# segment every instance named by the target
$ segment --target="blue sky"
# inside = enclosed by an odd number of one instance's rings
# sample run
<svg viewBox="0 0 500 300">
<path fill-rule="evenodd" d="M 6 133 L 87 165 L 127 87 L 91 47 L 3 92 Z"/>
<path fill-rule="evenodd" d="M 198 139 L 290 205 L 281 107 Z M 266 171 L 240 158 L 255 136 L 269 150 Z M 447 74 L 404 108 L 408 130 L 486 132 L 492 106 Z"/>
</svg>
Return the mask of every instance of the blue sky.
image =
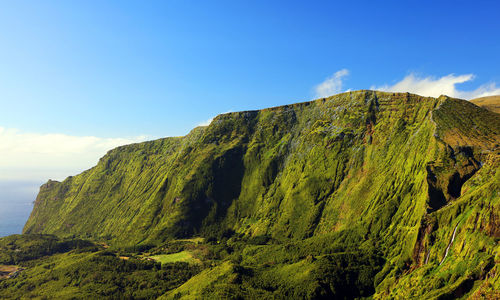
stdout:
<svg viewBox="0 0 500 300">
<path fill-rule="evenodd" d="M 498 1 L 153 1 L 5 1 L 0 3 L 0 143 L 6 144 L 0 152 L 0 180 L 16 173 L 16 179 L 36 173 L 36 178 L 63 178 L 78 170 L 91 167 L 106 150 L 120 144 L 152 138 L 186 134 L 190 129 L 222 112 L 255 109 L 313 99 L 326 93 L 372 88 L 435 94 L 445 93 L 466 98 L 500 91 L 500 22 Z"/>
</svg>

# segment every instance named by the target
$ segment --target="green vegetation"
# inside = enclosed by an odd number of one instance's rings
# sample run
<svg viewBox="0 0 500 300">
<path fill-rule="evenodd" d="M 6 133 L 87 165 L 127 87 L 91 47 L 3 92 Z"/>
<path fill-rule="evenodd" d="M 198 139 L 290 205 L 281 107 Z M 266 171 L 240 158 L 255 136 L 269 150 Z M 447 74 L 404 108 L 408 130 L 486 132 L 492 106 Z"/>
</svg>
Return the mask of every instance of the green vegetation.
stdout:
<svg viewBox="0 0 500 300">
<path fill-rule="evenodd" d="M 16 246 L 0 239 L 0 249 L 8 249 L 4 264 L 17 264 L 25 268 L 19 276 L 1 281 L 0 286 L 10 298 L 17 293 L 50 297 L 183 298 L 412 298 L 497 297 L 500 289 L 499 249 L 500 229 L 500 116 L 465 101 L 446 97 L 428 98 L 410 94 L 360 91 L 341 94 L 325 99 L 262 110 L 223 114 L 215 118 L 209 126 L 196 128 L 188 135 L 120 147 L 112 150 L 93 168 L 61 182 L 50 181 L 41 187 L 34 209 L 24 229 L 25 234 L 14 239 L 27 239 Z M 34 252 L 28 239 L 42 236 L 42 247 Z"/>
<path fill-rule="evenodd" d="M 71 238 L 62 240 L 53 235 L 37 234 L 25 234 L 23 235 L 13 235 L 0 239 L 0 264 L 17 264 L 21 262 L 37 259 L 44 256 L 67 252 L 72 250 L 77 251 L 96 251 L 100 248 L 92 242 L 84 240 Z"/>
<path fill-rule="evenodd" d="M 157 297 L 174 288 L 179 286 L 200 271 L 201 267 L 181 262 L 159 264 L 151 260 L 131 258 L 127 260 L 120 259 L 118 251 L 105 250 L 88 241 L 79 240 L 66 246 L 68 242 L 49 235 L 16 235 L 0 239 L 0 245 L 3 256 L 15 255 L 18 273 L 14 276 L 0 281 L 1 298 L 34 298 L 49 299 L 115 298 L 149 299 Z M 31 257 L 21 253 L 34 253 Z"/>
<path fill-rule="evenodd" d="M 162 264 L 168 263 L 179 262 L 197 263 L 198 261 L 199 260 L 195 259 L 191 253 L 187 251 L 183 251 L 181 252 L 170 254 L 164 254 L 151 256 L 147 257 Z"/>
</svg>

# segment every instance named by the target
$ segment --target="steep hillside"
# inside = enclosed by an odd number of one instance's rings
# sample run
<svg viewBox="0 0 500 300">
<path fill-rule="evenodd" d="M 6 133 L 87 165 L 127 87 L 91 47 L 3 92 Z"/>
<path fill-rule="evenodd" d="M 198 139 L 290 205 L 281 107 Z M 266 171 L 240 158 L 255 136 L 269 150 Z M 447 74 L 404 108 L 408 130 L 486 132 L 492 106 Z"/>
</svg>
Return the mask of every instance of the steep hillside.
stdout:
<svg viewBox="0 0 500 300">
<path fill-rule="evenodd" d="M 391 209 L 397 209 L 402 202 L 401 214 L 411 206 L 425 213 L 427 196 L 426 169 L 421 167 L 439 155 L 439 144 L 432 136 L 436 128 L 430 118 L 430 113 L 443 99 L 423 99 L 415 95 L 403 94 L 394 95 L 369 92 L 359 92 L 340 95 L 333 98 L 264 110 L 225 114 L 216 117 L 210 126 L 198 128 L 184 138 L 170 138 L 122 147 L 112 150 L 92 169 L 61 183 L 50 181 L 41 188 L 33 213 L 25 227 L 27 233 L 47 233 L 70 234 L 121 241 L 161 240 L 197 234 L 207 235 L 230 229 L 252 235 L 267 234 L 280 238 L 296 238 L 300 239 L 325 232 L 337 231 L 357 223 L 360 216 L 373 220 L 368 215 L 381 208 L 378 199 L 391 203 Z M 412 223 L 416 227 L 420 217 L 416 216 Z M 384 226 L 371 224 L 379 229 Z"/>
<path fill-rule="evenodd" d="M 165 297 L 227 293 L 242 297 L 264 296 L 275 297 L 281 293 L 305 298 L 337 295 L 386 297 L 391 296 L 411 297 L 458 296 L 480 293 L 492 295 L 499 286 L 498 254 L 500 197 L 499 186 L 500 115 L 482 109 L 466 101 L 446 97 L 428 98 L 411 94 L 357 91 L 309 102 L 261 110 L 223 114 L 215 118 L 209 126 L 196 128 L 185 137 L 170 138 L 120 147 L 111 151 L 101 159 L 96 167 L 61 182 L 50 181 L 41 187 L 34 209 L 24 229 L 24 233 L 51 233 L 62 237 L 74 235 L 115 245 L 159 245 L 172 239 L 199 236 L 209 239 L 226 240 L 232 256 L 211 268 L 203 271 L 175 290 L 167 293 Z M 348 283 L 334 282 L 335 278 L 352 278 Z"/>
<path fill-rule="evenodd" d="M 500 95 L 496 96 L 490 96 L 478 98 L 469 101 L 479 106 L 489 110 L 496 113 L 500 113 Z"/>
</svg>

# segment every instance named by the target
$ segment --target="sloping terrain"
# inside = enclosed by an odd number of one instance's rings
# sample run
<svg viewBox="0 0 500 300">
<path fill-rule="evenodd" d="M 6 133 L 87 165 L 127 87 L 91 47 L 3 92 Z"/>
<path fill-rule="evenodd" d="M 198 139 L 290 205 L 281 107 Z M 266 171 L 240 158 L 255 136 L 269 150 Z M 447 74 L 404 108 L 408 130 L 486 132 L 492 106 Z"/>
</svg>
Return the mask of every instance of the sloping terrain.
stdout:
<svg viewBox="0 0 500 300">
<path fill-rule="evenodd" d="M 267 234 L 281 238 L 303 238 L 324 232 L 337 231 L 356 223 L 363 212 L 373 214 L 378 207 L 377 199 L 397 195 L 393 206 L 405 201 L 404 196 L 412 194 L 421 195 L 419 207 L 423 214 L 426 208 L 426 169 L 413 167 L 430 162 L 439 150 L 439 143 L 432 137 L 435 127 L 430 118 L 431 111 L 438 105 L 440 100 L 405 94 L 392 95 L 370 92 L 360 92 L 340 95 L 334 98 L 258 111 L 225 114 L 217 117 L 210 126 L 196 129 L 185 138 L 170 138 L 117 148 L 103 157 L 97 166 L 77 176 L 68 178 L 62 183 L 50 181 L 42 187 L 32 215 L 26 225 L 25 233 L 38 233 L 74 234 L 117 241 L 130 241 L 130 237 L 137 237 L 136 242 L 197 234 L 205 235 L 230 229 L 252 235 Z M 399 191 L 403 186 L 407 189 L 404 194 Z M 406 161 L 411 152 L 413 160 Z M 405 205 L 415 206 L 417 201 Z"/>
<path fill-rule="evenodd" d="M 479 106 L 489 110 L 496 113 L 500 113 L 500 95 L 496 95 L 498 96 L 490 96 L 478 98 L 469 101 Z"/>
<path fill-rule="evenodd" d="M 442 96 L 436 99 L 405 93 L 359 91 L 345 93 L 324 99 L 262 110 L 223 114 L 215 118 L 209 126 L 196 128 L 185 137 L 168 138 L 116 148 L 101 159 L 96 167 L 61 182 L 50 181 L 42 186 L 33 211 L 24 229 L 24 233 L 50 233 L 62 237 L 75 236 L 122 247 L 137 245 L 156 247 L 174 239 L 200 236 L 219 243 L 206 246 L 226 254 L 210 257 L 211 265 L 174 290 L 166 293 L 165 297 L 204 297 L 210 295 L 252 297 L 299 297 L 303 298 L 340 297 L 452 297 L 494 295 L 499 288 L 498 254 L 500 197 L 500 115 L 484 110 L 469 102 Z"/>
</svg>

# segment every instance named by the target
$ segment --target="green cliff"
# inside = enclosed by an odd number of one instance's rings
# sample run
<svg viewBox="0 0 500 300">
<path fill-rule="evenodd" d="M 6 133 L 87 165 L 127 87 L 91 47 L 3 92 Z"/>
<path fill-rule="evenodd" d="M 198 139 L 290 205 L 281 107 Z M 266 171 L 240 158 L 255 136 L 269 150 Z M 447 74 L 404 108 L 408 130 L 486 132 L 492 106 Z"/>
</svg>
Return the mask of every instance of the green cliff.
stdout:
<svg viewBox="0 0 500 300">
<path fill-rule="evenodd" d="M 499 248 L 500 230 L 500 116 L 466 101 L 447 97 L 431 98 L 405 93 L 387 93 L 371 91 L 356 91 L 308 102 L 261 110 L 222 114 L 216 117 L 209 126 L 196 128 L 184 137 L 168 138 L 120 147 L 108 152 L 95 167 L 62 182 L 50 181 L 41 187 L 32 213 L 24 229 L 25 234 L 53 234 L 61 238 L 77 237 L 105 243 L 117 247 L 160 247 L 176 240 L 201 237 L 213 248 L 225 246 L 224 255 L 210 258 L 211 264 L 182 284 L 164 291 L 165 298 L 219 296 L 233 298 L 277 297 L 316 298 L 327 297 L 420 298 L 497 296 L 500 288 Z"/>
</svg>

